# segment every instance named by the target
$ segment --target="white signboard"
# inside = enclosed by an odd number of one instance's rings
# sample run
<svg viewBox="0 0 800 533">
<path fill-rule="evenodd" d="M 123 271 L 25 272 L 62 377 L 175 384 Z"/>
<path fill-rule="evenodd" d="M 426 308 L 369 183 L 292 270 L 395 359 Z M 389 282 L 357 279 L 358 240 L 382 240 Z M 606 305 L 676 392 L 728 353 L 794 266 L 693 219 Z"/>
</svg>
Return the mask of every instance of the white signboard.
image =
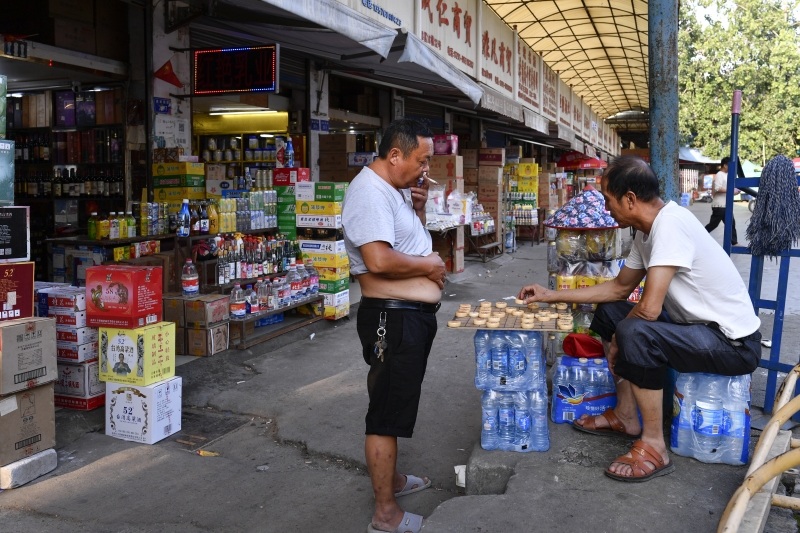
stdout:
<svg viewBox="0 0 800 533">
<path fill-rule="evenodd" d="M 541 58 L 521 39 L 517 39 L 517 100 L 523 105 L 541 114 Z"/>
<path fill-rule="evenodd" d="M 553 70 L 542 60 L 542 74 L 541 78 L 542 86 L 542 115 L 549 120 L 553 122 L 558 122 L 558 103 L 559 81 L 557 76 Z"/>
<path fill-rule="evenodd" d="M 583 122 L 583 99 L 573 92 L 572 99 L 572 127 L 576 134 L 582 136 Z"/>
<path fill-rule="evenodd" d="M 391 2 L 387 0 L 337 0 L 341 3 L 379 23 L 394 29 L 402 27 L 410 29 L 414 27 L 414 3 L 410 1 L 400 2 Z"/>
<path fill-rule="evenodd" d="M 572 128 L 572 90 L 565 82 L 559 79 L 559 123 L 565 126 Z"/>
<path fill-rule="evenodd" d="M 524 121 L 522 106 L 511 99 L 490 88 L 484 88 L 484 94 L 481 103 L 482 107 L 496 112 L 520 122 Z"/>
<path fill-rule="evenodd" d="M 514 33 L 502 19 L 488 6 L 483 6 L 481 10 L 481 33 L 479 37 L 481 44 L 479 52 L 481 56 L 479 80 L 498 91 L 504 96 L 514 99 L 514 74 L 513 70 L 514 64 Z"/>
<path fill-rule="evenodd" d="M 478 12 L 477 5 L 477 0 L 415 0 L 411 2 L 397 2 L 391 3 L 392 9 L 402 4 L 413 6 L 415 2 L 420 10 L 420 26 L 417 30 L 418 37 L 456 67 L 471 76 L 476 77 L 476 61 L 478 48 L 477 23 Z"/>
<path fill-rule="evenodd" d="M 597 114 L 592 111 L 590 115 L 591 119 L 591 126 L 590 137 L 589 141 L 590 141 L 592 145 L 597 146 L 598 140 L 598 121 Z"/>
<path fill-rule="evenodd" d="M 588 104 L 585 102 L 582 103 L 583 111 L 583 126 L 581 130 L 581 135 L 585 140 L 589 140 L 591 136 L 591 111 Z"/>
</svg>

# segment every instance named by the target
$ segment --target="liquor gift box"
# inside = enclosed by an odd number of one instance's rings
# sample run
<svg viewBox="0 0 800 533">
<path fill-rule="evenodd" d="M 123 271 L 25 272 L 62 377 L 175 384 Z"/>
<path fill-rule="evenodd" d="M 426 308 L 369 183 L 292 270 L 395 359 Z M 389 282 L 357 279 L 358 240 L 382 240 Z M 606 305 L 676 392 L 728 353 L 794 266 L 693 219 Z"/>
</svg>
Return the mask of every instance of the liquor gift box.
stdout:
<svg viewBox="0 0 800 533">
<path fill-rule="evenodd" d="M 148 444 L 153 444 L 181 430 L 182 377 L 174 377 L 148 386 L 134 386 L 111 382 L 106 382 L 106 435 L 124 440 Z"/>
<path fill-rule="evenodd" d="M 162 301 L 163 287 L 161 267 L 110 265 L 89 267 L 86 271 L 86 299 L 87 321 L 90 326 L 102 327 L 135 328 L 162 321 Z"/>
<path fill-rule="evenodd" d="M 22 263 L 12 263 L 0 264 L 0 321 L 34 317 L 34 271 L 35 265 L 32 261 Z"/>
<path fill-rule="evenodd" d="M 57 377 L 56 360 L 56 337 L 55 320 L 48 318 L 29 318 L 0 323 L 0 396 L 31 388 L 54 381 Z"/>
<path fill-rule="evenodd" d="M 107 381 L 144 386 L 175 376 L 175 324 L 171 322 L 161 322 L 136 329 L 99 328 L 99 359 L 100 365 L 99 376 L 101 381 Z"/>
<path fill-rule="evenodd" d="M 98 371 L 99 362 L 95 360 L 83 363 L 58 362 L 58 378 L 55 384 L 55 406 L 60 407 L 79 410 L 92 410 L 103 405 L 105 401 L 105 384 L 99 380 Z"/>
<path fill-rule="evenodd" d="M 55 447 L 55 429 L 54 388 L 52 383 L 20 392 L 0 399 L 0 466 L 6 465 L 48 449 Z"/>
</svg>

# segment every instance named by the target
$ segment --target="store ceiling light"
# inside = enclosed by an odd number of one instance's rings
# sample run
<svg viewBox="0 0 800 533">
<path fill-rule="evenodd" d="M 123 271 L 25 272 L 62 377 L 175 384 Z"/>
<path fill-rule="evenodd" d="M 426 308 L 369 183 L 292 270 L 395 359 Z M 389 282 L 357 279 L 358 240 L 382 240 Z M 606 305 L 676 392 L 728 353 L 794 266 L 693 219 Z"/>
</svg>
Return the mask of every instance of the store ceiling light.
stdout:
<svg viewBox="0 0 800 533">
<path fill-rule="evenodd" d="M 16 98 L 20 98 L 24 96 L 23 93 L 12 93 L 8 95 L 8 96 Z"/>
<path fill-rule="evenodd" d="M 238 115 L 261 114 L 268 114 L 277 113 L 277 111 L 262 107 L 228 107 L 210 106 L 209 114 L 213 116 L 224 115 Z"/>
<path fill-rule="evenodd" d="M 272 138 L 275 136 L 272 134 L 260 134 L 260 137 L 267 138 Z"/>
</svg>

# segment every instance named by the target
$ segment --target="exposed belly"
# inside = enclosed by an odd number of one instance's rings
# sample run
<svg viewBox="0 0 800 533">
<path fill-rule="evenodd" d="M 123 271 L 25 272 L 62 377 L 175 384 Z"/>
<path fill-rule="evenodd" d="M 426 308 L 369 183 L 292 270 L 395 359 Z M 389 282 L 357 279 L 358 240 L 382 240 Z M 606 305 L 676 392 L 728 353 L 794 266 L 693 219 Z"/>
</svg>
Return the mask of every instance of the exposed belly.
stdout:
<svg viewBox="0 0 800 533">
<path fill-rule="evenodd" d="M 436 283 L 425 277 L 420 277 L 405 279 L 389 279 L 369 273 L 365 273 L 358 276 L 363 296 L 375 298 L 394 299 L 416 301 L 428 303 L 438 303 L 441 299 L 441 291 Z"/>
</svg>

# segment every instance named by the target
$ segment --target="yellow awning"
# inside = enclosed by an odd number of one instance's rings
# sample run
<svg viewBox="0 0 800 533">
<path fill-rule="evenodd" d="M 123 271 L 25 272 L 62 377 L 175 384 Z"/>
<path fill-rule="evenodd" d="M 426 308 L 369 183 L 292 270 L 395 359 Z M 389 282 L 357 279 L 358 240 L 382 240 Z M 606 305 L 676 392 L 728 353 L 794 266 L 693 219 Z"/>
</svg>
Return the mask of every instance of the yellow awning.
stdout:
<svg viewBox="0 0 800 533">
<path fill-rule="evenodd" d="M 603 119 L 622 111 L 636 110 L 643 111 L 649 109 L 648 76 L 648 16 L 647 1 L 638 0 L 484 0 L 511 28 L 516 27 L 520 37 L 536 52 L 540 54 L 545 62 Z"/>
</svg>

